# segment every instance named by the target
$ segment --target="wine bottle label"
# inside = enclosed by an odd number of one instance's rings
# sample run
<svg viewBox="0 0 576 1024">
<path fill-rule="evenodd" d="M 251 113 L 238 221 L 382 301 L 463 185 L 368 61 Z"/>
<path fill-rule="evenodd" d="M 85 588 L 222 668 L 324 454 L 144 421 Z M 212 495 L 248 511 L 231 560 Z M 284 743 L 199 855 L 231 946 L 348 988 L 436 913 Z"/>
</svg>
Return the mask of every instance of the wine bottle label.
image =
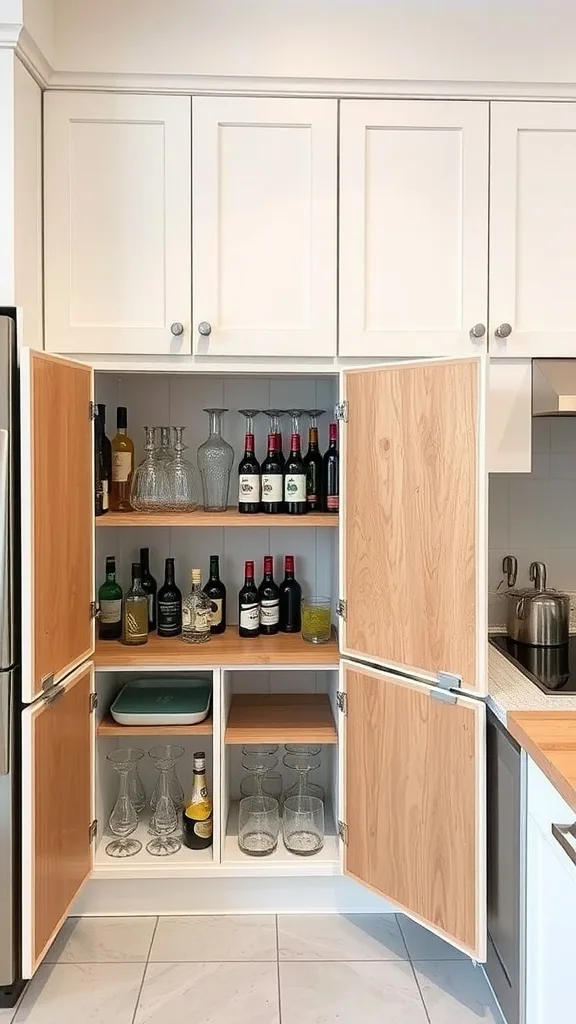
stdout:
<svg viewBox="0 0 576 1024">
<path fill-rule="evenodd" d="M 179 635 L 181 627 L 181 612 L 180 603 L 177 601 L 171 602 L 167 601 L 158 603 L 158 627 L 164 634 Z"/>
<path fill-rule="evenodd" d="M 118 624 L 121 620 L 122 604 L 122 600 L 102 600 L 99 605 L 100 609 L 99 621 L 103 624 Z"/>
<path fill-rule="evenodd" d="M 270 503 L 282 502 L 283 498 L 283 479 L 281 474 L 262 475 L 262 501 Z"/>
<path fill-rule="evenodd" d="M 148 637 L 148 622 L 147 615 L 144 620 L 140 613 L 140 606 L 139 601 L 135 608 L 130 607 L 133 602 L 127 601 L 125 608 L 125 614 L 124 631 L 127 639 L 136 640 L 141 640 Z"/>
<path fill-rule="evenodd" d="M 337 511 L 339 508 L 339 495 L 327 495 L 327 507 L 329 510 L 333 510 Z"/>
<path fill-rule="evenodd" d="M 122 483 L 128 481 L 132 468 L 132 456 L 130 452 L 113 452 L 112 459 L 112 481 L 115 483 Z"/>
<path fill-rule="evenodd" d="M 260 618 L 259 603 L 241 606 L 240 611 L 240 626 L 245 629 L 251 630 L 255 630 L 259 628 Z"/>
<path fill-rule="evenodd" d="M 220 598 L 216 598 L 210 597 L 211 605 L 211 612 L 210 625 L 213 627 L 220 625 L 222 621 L 222 612 L 223 600 Z"/>
<path fill-rule="evenodd" d="M 307 502 L 311 504 L 312 503 L 317 503 L 318 501 L 318 495 L 314 493 L 308 493 L 307 496 Z"/>
<path fill-rule="evenodd" d="M 203 839 L 207 839 L 212 837 L 212 815 L 209 818 L 203 821 L 199 821 L 195 822 L 193 830 L 196 835 Z"/>
<path fill-rule="evenodd" d="M 260 502 L 260 478 L 258 474 L 243 474 L 239 476 L 239 503 Z"/>
<path fill-rule="evenodd" d="M 306 474 L 286 474 L 285 478 L 284 493 L 284 500 L 291 502 L 306 502 Z"/>
<path fill-rule="evenodd" d="M 260 606 L 260 622 L 262 625 L 269 626 L 279 624 L 280 608 L 280 603 L 278 598 L 273 600 L 262 600 Z"/>
<path fill-rule="evenodd" d="M 106 512 L 109 508 L 109 497 L 108 480 L 106 479 L 102 481 L 102 507 Z"/>
<path fill-rule="evenodd" d="M 182 613 L 182 624 L 183 628 L 196 633 L 203 633 L 208 631 L 210 627 L 210 613 L 209 609 L 200 608 L 196 608 L 194 614 L 192 614 L 192 609 L 183 604 Z"/>
</svg>

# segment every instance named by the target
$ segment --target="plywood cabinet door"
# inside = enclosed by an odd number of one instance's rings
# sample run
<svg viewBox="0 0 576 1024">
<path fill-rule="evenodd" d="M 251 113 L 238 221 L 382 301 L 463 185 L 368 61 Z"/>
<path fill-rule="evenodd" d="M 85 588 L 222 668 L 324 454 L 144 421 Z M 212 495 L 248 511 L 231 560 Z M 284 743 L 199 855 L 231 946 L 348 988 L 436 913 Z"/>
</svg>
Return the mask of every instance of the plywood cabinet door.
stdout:
<svg viewBox="0 0 576 1024">
<path fill-rule="evenodd" d="M 341 595 L 348 603 L 340 634 L 343 654 L 435 683 L 440 672 L 458 676 L 463 690 L 476 694 L 487 693 L 486 647 L 487 643 L 487 490 L 485 424 L 485 356 L 461 360 L 433 360 L 343 371 L 342 394 L 347 403 L 347 420 L 341 428 L 342 509 Z"/>
<path fill-rule="evenodd" d="M 190 97 L 86 92 L 48 92 L 44 99 L 45 321 L 45 348 L 51 352 L 126 354 L 190 355 L 191 270 Z"/>
<path fill-rule="evenodd" d="M 576 190 L 574 182 L 574 168 L 576 160 L 576 107 L 575 103 L 523 102 L 496 102 L 491 104 L 490 237 L 490 353 L 497 358 L 573 356 L 576 350 L 576 250 L 574 243 L 576 228 Z"/>
<path fill-rule="evenodd" d="M 204 356 L 299 356 L 320 357 L 336 355 L 337 117 L 337 100 L 201 97 L 193 99 L 193 283 L 194 353 Z"/>
<path fill-rule="evenodd" d="M 93 504 L 93 434 L 90 408 L 92 397 L 93 373 L 88 366 L 25 348 L 21 354 L 21 456 L 22 590 L 22 700 L 29 703 L 92 655 L 94 648 L 94 623 L 90 604 L 94 599 L 93 564 L 94 517 Z"/>
<path fill-rule="evenodd" d="M 93 666 L 88 662 L 69 675 L 57 692 L 27 708 L 22 714 L 22 957 L 24 978 L 31 977 L 65 918 L 76 896 L 92 868 L 92 848 L 90 832 L 93 804 L 94 716 L 91 712 L 90 696 L 93 689 Z"/>
<path fill-rule="evenodd" d="M 347 843 L 344 847 L 344 872 L 389 900 L 415 920 L 481 962 L 486 959 L 485 768 L 485 707 L 482 701 L 458 696 L 453 704 L 433 698 L 430 686 L 344 661 L 342 670 L 348 710 L 345 718 L 344 815 L 347 826 Z"/>
<path fill-rule="evenodd" d="M 339 315 L 339 355 L 344 356 L 407 356 L 466 355 L 486 348 L 488 277 L 488 103 L 420 100 L 342 101 L 341 105 L 340 136 Z"/>
</svg>

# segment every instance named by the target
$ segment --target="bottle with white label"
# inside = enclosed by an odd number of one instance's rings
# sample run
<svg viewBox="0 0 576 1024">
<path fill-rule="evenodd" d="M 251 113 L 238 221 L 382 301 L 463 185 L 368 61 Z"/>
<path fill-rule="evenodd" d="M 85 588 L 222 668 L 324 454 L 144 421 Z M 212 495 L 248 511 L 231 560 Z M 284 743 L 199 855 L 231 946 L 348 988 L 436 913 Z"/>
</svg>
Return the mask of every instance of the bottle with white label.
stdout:
<svg viewBox="0 0 576 1024">
<path fill-rule="evenodd" d="M 294 432 L 291 436 L 291 444 L 290 453 L 284 467 L 284 499 L 285 511 L 289 514 L 299 515 L 307 513 L 306 480 L 306 468 L 301 455 L 300 435 Z"/>
<path fill-rule="evenodd" d="M 128 512 L 132 510 L 130 502 L 131 485 L 134 469 L 134 443 L 127 434 L 127 407 L 117 407 L 117 432 L 111 443 L 112 453 L 112 477 L 109 498 L 110 511 L 119 512 Z"/>
<path fill-rule="evenodd" d="M 98 593 L 99 614 L 98 621 L 98 635 L 100 640 L 120 640 L 122 635 L 122 606 L 123 594 L 122 589 L 116 581 L 116 566 L 114 557 L 106 557 L 106 577 L 104 582 L 100 587 Z"/>
<path fill-rule="evenodd" d="M 283 511 L 283 466 L 279 456 L 278 448 L 279 444 L 278 437 L 275 433 L 269 433 L 268 438 L 268 452 L 261 468 L 261 511 L 268 514 L 277 514 Z"/>
<path fill-rule="evenodd" d="M 239 593 L 239 636 L 243 638 L 250 638 L 257 637 L 260 632 L 260 610 L 258 598 L 258 592 L 254 580 L 254 561 L 245 561 L 244 584 Z"/>
<path fill-rule="evenodd" d="M 260 632 L 265 635 L 273 635 L 279 631 L 280 613 L 280 591 L 273 578 L 273 556 L 264 556 L 264 571 L 263 578 L 257 593 L 260 609 Z"/>
<path fill-rule="evenodd" d="M 254 454 L 254 433 L 246 432 L 245 437 L 245 448 L 243 457 L 239 463 L 238 472 L 239 489 L 238 494 L 238 512 L 245 514 L 257 514 L 260 510 L 260 466 Z"/>
<path fill-rule="evenodd" d="M 211 639 L 210 627 L 212 615 L 211 602 L 202 589 L 201 569 L 192 569 L 192 586 L 189 595 L 184 598 L 182 605 L 182 641 L 189 643 L 204 643 Z"/>
</svg>

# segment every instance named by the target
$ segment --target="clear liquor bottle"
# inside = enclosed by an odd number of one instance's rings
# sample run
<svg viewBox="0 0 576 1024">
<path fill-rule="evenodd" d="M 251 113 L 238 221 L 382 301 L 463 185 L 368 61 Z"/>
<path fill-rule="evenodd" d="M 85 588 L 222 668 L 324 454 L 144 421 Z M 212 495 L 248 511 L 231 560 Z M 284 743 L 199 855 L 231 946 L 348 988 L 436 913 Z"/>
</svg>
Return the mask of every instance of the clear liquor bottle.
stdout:
<svg viewBox="0 0 576 1024">
<path fill-rule="evenodd" d="M 142 587 L 142 572 L 140 563 L 132 563 L 132 585 L 125 597 L 123 620 L 123 643 L 129 645 L 141 645 L 148 642 L 148 598 Z"/>
<path fill-rule="evenodd" d="M 202 589 L 201 569 L 192 569 L 192 587 L 190 593 L 184 598 L 182 606 L 182 641 L 189 643 L 203 643 L 211 640 L 211 629 L 212 609 L 211 602 Z"/>
</svg>

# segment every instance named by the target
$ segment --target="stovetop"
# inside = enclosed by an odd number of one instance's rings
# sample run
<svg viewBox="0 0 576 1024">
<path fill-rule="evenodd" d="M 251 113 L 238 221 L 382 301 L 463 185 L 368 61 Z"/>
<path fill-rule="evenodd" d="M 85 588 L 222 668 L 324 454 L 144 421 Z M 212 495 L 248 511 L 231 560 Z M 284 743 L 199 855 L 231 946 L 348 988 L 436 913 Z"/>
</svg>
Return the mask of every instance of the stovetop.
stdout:
<svg viewBox="0 0 576 1024">
<path fill-rule="evenodd" d="M 519 643 L 504 635 L 491 635 L 489 640 L 503 655 L 544 692 L 548 694 L 561 695 L 576 693 L 576 635 L 570 635 L 568 643 L 555 647 L 535 647 Z"/>
</svg>

